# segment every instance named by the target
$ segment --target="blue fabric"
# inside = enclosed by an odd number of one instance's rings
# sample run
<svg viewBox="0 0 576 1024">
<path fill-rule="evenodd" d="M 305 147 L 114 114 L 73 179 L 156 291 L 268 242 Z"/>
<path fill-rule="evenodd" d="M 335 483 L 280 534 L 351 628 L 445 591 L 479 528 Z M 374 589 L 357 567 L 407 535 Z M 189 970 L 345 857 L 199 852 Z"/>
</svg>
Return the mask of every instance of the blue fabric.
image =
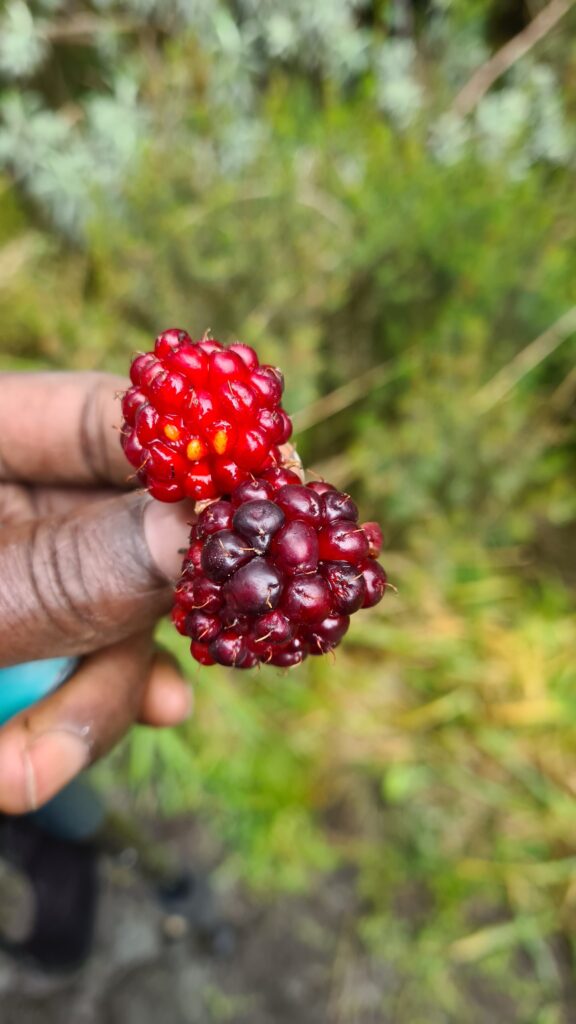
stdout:
<svg viewBox="0 0 576 1024">
<path fill-rule="evenodd" d="M 26 708 L 52 692 L 73 675 L 81 659 L 70 657 L 64 657 L 26 663 L 0 669 L 0 726 Z M 104 817 L 103 807 L 96 795 L 83 779 L 76 779 L 38 811 L 28 816 L 46 831 L 63 839 L 76 841 L 88 839 L 96 833 L 101 825 Z"/>
<path fill-rule="evenodd" d="M 73 674 L 79 662 L 77 658 L 65 657 L 25 663 L 0 669 L 0 726 L 27 707 L 49 694 Z"/>
</svg>

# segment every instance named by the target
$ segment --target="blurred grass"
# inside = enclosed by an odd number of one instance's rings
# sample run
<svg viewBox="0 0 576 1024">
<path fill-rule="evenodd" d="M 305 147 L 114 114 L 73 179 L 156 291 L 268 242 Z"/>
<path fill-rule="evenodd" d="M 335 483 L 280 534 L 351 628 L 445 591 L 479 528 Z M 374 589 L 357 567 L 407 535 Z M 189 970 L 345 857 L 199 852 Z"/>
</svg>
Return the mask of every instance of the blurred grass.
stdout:
<svg viewBox="0 0 576 1024">
<path fill-rule="evenodd" d="M 304 462 L 355 494 L 366 518 L 380 518 L 388 535 L 384 563 L 396 588 L 378 608 L 358 616 L 336 658 L 317 659 L 286 675 L 269 670 L 237 676 L 192 666 L 184 642 L 163 623 L 159 638 L 178 655 L 196 687 L 197 711 L 192 723 L 168 734 L 139 729 L 99 773 L 114 800 L 120 767 L 143 811 L 175 814 L 194 808 L 224 842 L 223 870 L 267 893 L 312 885 L 317 874 L 347 863 L 355 870 L 360 901 L 358 932 L 374 954 L 402 966 L 407 985 L 392 1009 L 397 1021 L 473 1021 L 458 972 L 473 964 L 486 984 L 513 993 L 520 1021 L 543 1024 L 562 1020 L 566 981 L 550 943 L 561 934 L 572 957 L 576 904 L 576 699 L 574 595 L 576 560 L 574 284 L 576 265 L 572 138 L 567 126 L 565 147 L 538 154 L 527 123 L 487 159 L 483 149 L 503 133 L 503 107 L 490 136 L 475 135 L 444 161 L 431 145 L 467 38 L 483 46 L 504 30 L 491 3 L 460 3 L 428 39 L 425 18 L 417 19 L 415 35 L 430 101 L 403 130 L 377 106 L 377 79 L 371 70 L 343 86 L 334 71 L 271 59 L 258 71 L 249 124 L 265 140 L 237 165 L 230 165 L 230 133 L 245 131 L 244 114 L 217 92 L 233 57 L 209 49 L 197 28 L 172 34 L 139 13 L 143 43 L 124 42 L 120 60 L 141 68 L 139 101 L 147 116 L 146 136 L 118 194 L 87 185 L 93 204 L 83 235 L 70 237 L 51 221 L 53 211 L 7 166 L 0 184 L 0 306 L 3 366 L 126 369 L 132 351 L 148 348 L 159 329 L 178 323 L 198 336 L 208 327 L 226 342 L 238 336 L 286 371 L 288 408 L 294 413 Z M 572 19 L 536 62 L 495 92 L 509 101 L 552 68 L 556 100 L 573 113 L 576 52 Z M 76 68 L 58 69 L 80 108 L 84 101 L 79 48 Z M 392 4 L 382 4 L 373 37 L 390 33 Z"/>
</svg>

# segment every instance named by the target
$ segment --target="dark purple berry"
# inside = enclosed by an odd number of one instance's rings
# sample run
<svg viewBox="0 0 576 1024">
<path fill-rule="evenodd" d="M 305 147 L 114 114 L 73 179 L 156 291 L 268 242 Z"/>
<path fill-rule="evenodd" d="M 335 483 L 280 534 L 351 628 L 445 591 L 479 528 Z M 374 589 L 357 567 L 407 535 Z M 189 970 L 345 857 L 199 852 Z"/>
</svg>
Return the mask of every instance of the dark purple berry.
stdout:
<svg viewBox="0 0 576 1024">
<path fill-rule="evenodd" d="M 315 572 L 318 565 L 318 541 L 316 531 L 306 523 L 299 521 L 293 521 L 282 527 L 274 537 L 271 547 L 271 555 L 275 564 L 280 570 L 288 575 L 292 575 Z"/>
<path fill-rule="evenodd" d="M 251 559 L 254 553 L 243 537 L 232 531 L 225 530 L 215 534 L 211 535 L 204 544 L 202 551 L 201 564 L 204 573 L 215 582 L 224 582 L 232 573 Z"/>
<path fill-rule="evenodd" d="M 299 624 L 305 624 L 319 622 L 330 614 L 330 592 L 328 586 L 321 576 L 316 574 L 308 576 L 296 576 L 289 581 L 282 597 L 281 609 L 288 618 Z"/>
<path fill-rule="evenodd" d="M 200 538 L 213 534 L 221 530 L 230 530 L 232 525 L 233 508 L 230 502 L 222 499 L 213 502 L 204 509 L 199 515 L 197 525 L 197 535 Z"/>
<path fill-rule="evenodd" d="M 385 571 L 377 561 L 371 559 L 361 566 L 361 570 L 364 578 L 366 589 L 366 595 L 362 607 L 367 608 L 374 606 L 380 602 L 383 598 L 387 583 L 387 577 Z"/>
<path fill-rule="evenodd" d="M 263 480 L 255 478 L 244 481 L 234 490 L 231 496 L 232 505 L 236 508 L 246 502 L 256 500 L 266 500 L 270 499 L 273 493 L 272 487 Z"/>
<path fill-rule="evenodd" d="M 202 610 L 209 613 L 217 612 L 222 607 L 222 601 L 221 586 L 205 576 L 197 576 L 192 582 L 190 586 L 190 595 L 191 603 L 190 610 Z"/>
<path fill-rule="evenodd" d="M 269 500 L 252 500 L 244 503 L 236 509 L 233 518 L 233 526 L 260 555 L 266 552 L 273 536 L 280 528 L 284 522 L 284 514 L 279 506 Z"/>
<path fill-rule="evenodd" d="M 220 617 L 215 614 L 211 614 L 204 611 L 193 611 L 187 615 L 186 622 L 186 631 L 188 636 L 195 641 L 207 643 L 213 640 L 222 631 L 222 623 Z"/>
<path fill-rule="evenodd" d="M 333 615 L 327 617 L 319 623 L 308 629 L 306 634 L 311 654 L 324 654 L 336 647 L 349 628 L 350 620 L 349 615 Z"/>
<path fill-rule="evenodd" d="M 276 609 L 266 613 L 255 620 L 252 632 L 252 642 L 255 645 L 268 646 L 273 646 L 285 644 L 292 638 L 293 630 L 290 621 L 283 613 Z"/>
<path fill-rule="evenodd" d="M 299 520 L 305 522 L 314 527 L 319 527 L 322 523 L 322 508 L 321 501 L 317 494 L 306 485 L 291 485 L 283 486 L 275 495 L 274 500 L 283 510 L 288 520 Z"/>
<path fill-rule="evenodd" d="M 235 668 L 250 668 L 259 663 L 285 668 L 301 663 L 308 655 L 323 655 L 336 647 L 348 629 L 350 613 L 379 602 L 386 586 L 385 572 L 372 556 L 382 539 L 378 524 L 357 525 L 357 507 L 347 495 L 322 482 L 313 487 L 301 484 L 289 470 L 266 469 L 266 480 L 253 478 L 233 487 L 231 499 L 221 499 L 205 507 L 192 531 L 171 617 L 178 631 L 192 638 L 191 653 L 202 664 L 218 663 Z M 215 368 L 226 367 L 223 357 Z"/>
<path fill-rule="evenodd" d="M 251 653 L 248 648 L 244 637 L 233 630 L 228 630 L 218 634 L 220 635 L 209 644 L 209 652 L 212 658 L 220 664 L 229 667 L 241 667 Z"/>
<path fill-rule="evenodd" d="M 245 614 L 260 615 L 276 607 L 280 599 L 283 581 L 282 576 L 276 567 L 264 558 L 256 557 L 248 564 L 237 570 L 224 588 L 225 597 L 230 606 Z"/>
<path fill-rule="evenodd" d="M 271 651 L 267 663 L 277 667 L 286 668 L 294 667 L 302 662 L 305 658 L 309 650 L 308 645 L 299 638 L 296 638 L 284 647 L 280 647 Z"/>
<path fill-rule="evenodd" d="M 358 508 L 350 496 L 342 492 L 336 491 L 327 491 L 321 497 L 323 512 L 323 517 L 326 524 L 343 520 L 355 522 L 358 520 Z"/>
<path fill-rule="evenodd" d="M 232 629 L 235 632 L 246 637 L 250 632 L 251 626 L 251 622 L 247 616 L 240 613 L 235 607 L 227 606 L 222 609 L 220 613 L 221 622 L 226 630 Z"/>
<path fill-rule="evenodd" d="M 319 571 L 330 587 L 333 610 L 342 614 L 350 615 L 362 607 L 366 594 L 366 584 L 360 567 L 354 566 L 342 561 L 330 561 L 321 563 Z"/>
</svg>

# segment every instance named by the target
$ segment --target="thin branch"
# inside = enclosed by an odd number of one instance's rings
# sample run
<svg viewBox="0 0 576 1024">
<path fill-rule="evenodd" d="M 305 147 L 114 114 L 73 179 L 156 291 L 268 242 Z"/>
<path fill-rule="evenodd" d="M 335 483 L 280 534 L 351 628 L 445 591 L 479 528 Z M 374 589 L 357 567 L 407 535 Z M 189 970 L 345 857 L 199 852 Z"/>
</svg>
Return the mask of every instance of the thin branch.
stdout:
<svg viewBox="0 0 576 1024">
<path fill-rule="evenodd" d="M 100 17 L 86 14 L 80 14 L 63 20 L 55 21 L 45 26 L 43 34 L 45 39 L 54 43 L 75 43 L 81 40 L 90 40 L 100 32 L 129 33 L 137 30 L 137 23 L 132 19 L 104 19 Z"/>
<path fill-rule="evenodd" d="M 406 363 L 387 362 L 375 366 L 342 386 L 323 396 L 305 408 L 296 413 L 292 417 L 296 431 L 301 432 L 344 410 L 350 405 L 364 398 L 373 391 L 387 383 L 405 374 L 408 368 Z"/>
<path fill-rule="evenodd" d="M 515 36 L 478 69 L 474 73 L 458 94 L 453 102 L 451 112 L 461 117 L 469 115 L 496 81 L 524 56 L 555 27 L 562 17 L 566 15 L 574 5 L 575 0 L 551 0 L 526 28 Z"/>
<path fill-rule="evenodd" d="M 508 365 L 504 367 L 473 396 L 473 403 L 476 411 L 481 414 L 490 410 L 510 392 L 522 378 L 554 352 L 563 342 L 576 332 L 576 304 L 517 355 Z"/>
</svg>

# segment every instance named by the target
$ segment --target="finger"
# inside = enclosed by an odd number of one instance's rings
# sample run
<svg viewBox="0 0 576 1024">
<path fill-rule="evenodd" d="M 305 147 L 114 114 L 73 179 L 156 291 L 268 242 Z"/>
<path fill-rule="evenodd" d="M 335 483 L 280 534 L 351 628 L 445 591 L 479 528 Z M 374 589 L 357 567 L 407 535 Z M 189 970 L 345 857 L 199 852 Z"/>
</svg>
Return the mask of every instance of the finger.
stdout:
<svg viewBox="0 0 576 1024">
<path fill-rule="evenodd" d="M 118 431 L 121 424 L 121 405 L 117 395 L 128 387 L 128 381 L 122 377 L 97 373 L 0 373 L 0 480 L 46 483 L 106 484 L 125 485 L 131 471 L 120 447 Z"/>
<path fill-rule="evenodd" d="M 36 486 L 22 484 L 0 483 L 0 527 L 13 523 L 20 523 L 49 516 L 62 514 L 97 501 L 101 501 L 120 495 L 122 491 L 111 488 L 104 489 L 96 488 Z"/>
<path fill-rule="evenodd" d="M 158 652 L 155 657 L 147 684 L 144 690 L 139 717 L 139 721 L 145 724 L 158 727 L 177 725 L 190 716 L 193 705 L 193 694 L 189 684 L 183 677 L 175 659 L 164 652 Z"/>
<path fill-rule="evenodd" d="M 84 653 L 100 648 L 149 627 L 170 608 L 173 581 L 178 577 L 194 511 L 187 503 L 162 504 L 139 492 L 77 510 L 70 515 L 5 527 L 0 533 L 0 666 L 49 656 Z"/>
<path fill-rule="evenodd" d="M 152 640 L 148 633 L 110 646 L 86 659 L 74 677 L 56 692 L 15 718 L 0 731 L 0 810 L 9 814 L 27 813 L 44 804 L 94 760 L 109 750 L 130 726 L 138 715 L 153 656 Z"/>
</svg>

